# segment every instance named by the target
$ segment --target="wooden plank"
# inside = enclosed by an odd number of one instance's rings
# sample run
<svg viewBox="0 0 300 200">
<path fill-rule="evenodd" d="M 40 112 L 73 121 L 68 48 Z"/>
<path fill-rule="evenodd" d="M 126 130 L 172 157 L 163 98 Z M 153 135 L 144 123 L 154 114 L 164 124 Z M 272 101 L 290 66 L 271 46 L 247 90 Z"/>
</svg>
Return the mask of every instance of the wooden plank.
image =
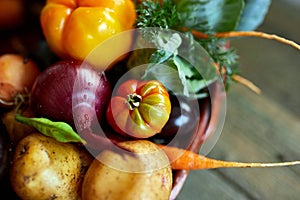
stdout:
<svg viewBox="0 0 300 200">
<path fill-rule="evenodd" d="M 261 95 L 257 95 L 239 85 L 235 85 L 234 90 L 228 96 L 228 115 L 227 122 L 228 128 L 233 130 L 239 127 L 247 131 L 251 131 L 247 135 L 258 142 L 263 142 L 268 146 L 270 146 L 278 151 L 284 149 L 285 154 L 289 153 L 293 156 L 299 155 L 300 149 L 300 145 L 298 145 L 300 141 L 300 118 L 292 113 L 277 102 L 263 94 Z M 234 114 L 238 117 L 233 117 Z"/>
<path fill-rule="evenodd" d="M 178 200 L 188 200 L 197 199 L 206 200 L 218 199 L 227 200 L 231 200 L 233 196 L 237 199 L 241 200 L 248 199 L 247 195 L 233 187 L 230 183 L 217 173 L 213 170 L 204 170 L 202 171 L 191 171 L 187 180 L 182 190 L 177 199 Z"/>
<path fill-rule="evenodd" d="M 257 85 L 262 90 L 264 94 L 273 98 L 298 116 L 300 116 L 300 108 L 299 104 L 300 100 L 300 84 L 299 80 L 300 70 L 300 52 L 292 48 L 276 42 L 254 38 L 244 38 L 237 41 L 234 41 L 233 44 L 237 49 L 240 59 L 240 70 L 242 75 Z"/>
<path fill-rule="evenodd" d="M 241 74 L 259 86 L 268 97 L 273 98 L 298 116 L 300 116 L 300 92 L 300 83 L 299 79 L 300 71 L 300 52 L 297 50 L 285 44 L 280 43 L 276 41 L 257 38 L 239 38 L 233 40 L 232 44 L 237 50 L 239 56 L 240 68 Z M 288 5 L 285 0 L 279 0 L 277 1 L 272 1 L 270 9 L 263 24 L 259 27 L 258 31 L 261 31 L 282 36 L 295 42 L 300 43 L 300 7 Z"/>
<path fill-rule="evenodd" d="M 232 40 L 232 44 L 237 50 L 240 57 L 241 74 L 256 84 L 264 91 L 262 95 L 258 96 L 240 85 L 236 85 L 229 91 L 227 113 L 224 129 L 218 142 L 209 156 L 214 158 L 233 161 L 257 161 L 274 162 L 300 159 L 300 80 L 299 51 L 278 42 L 257 38 L 240 38 Z M 300 193 L 300 166 L 289 167 L 262 169 L 225 169 L 198 171 L 191 172 L 185 185 L 178 199 L 299 199 Z M 270 10 L 264 23 L 257 30 L 277 34 L 300 43 L 300 7 L 293 7 L 288 5 L 285 0 L 272 1 Z"/>
<path fill-rule="evenodd" d="M 286 110 L 276 103 L 264 96 L 258 96 L 246 90 L 240 86 L 235 86 L 228 98 L 228 105 L 227 120 L 219 141 L 213 150 L 209 155 L 214 158 L 228 160 L 257 162 L 255 161 L 274 162 L 278 162 L 284 160 L 293 160 L 300 159 L 299 155 L 300 149 L 300 126 L 299 119 L 292 115 Z M 222 169 L 217 171 L 223 175 L 225 179 L 229 180 L 239 186 L 249 194 L 251 194 L 251 199 L 294 199 L 300 195 L 300 173 L 299 175 L 300 167 L 287 167 L 267 169 Z"/>
<path fill-rule="evenodd" d="M 267 14 L 263 24 L 257 30 L 262 31 L 270 33 L 275 33 L 279 35 L 284 36 L 295 41 L 299 43 L 300 41 L 300 17 L 299 13 L 300 9 L 299 3 L 300 1 L 298 0 L 298 6 L 295 4 L 290 4 L 285 0 L 275 0 L 277 1 L 272 1 L 268 14 Z"/>
<path fill-rule="evenodd" d="M 300 145 L 300 125 L 299 120 L 293 115 L 265 96 L 258 96 L 241 86 L 235 85 L 228 97 L 228 109 L 225 125 L 221 136 L 217 144 L 209 155 L 214 158 L 233 161 L 254 161 L 276 162 L 283 160 L 292 160 L 299 159 Z M 179 197 L 182 199 L 193 199 L 197 198 L 206 199 L 292 199 L 296 199 L 300 194 L 300 179 L 299 175 L 300 167 L 284 167 L 280 168 L 256 169 L 225 169 L 198 171 L 191 173 Z"/>
</svg>

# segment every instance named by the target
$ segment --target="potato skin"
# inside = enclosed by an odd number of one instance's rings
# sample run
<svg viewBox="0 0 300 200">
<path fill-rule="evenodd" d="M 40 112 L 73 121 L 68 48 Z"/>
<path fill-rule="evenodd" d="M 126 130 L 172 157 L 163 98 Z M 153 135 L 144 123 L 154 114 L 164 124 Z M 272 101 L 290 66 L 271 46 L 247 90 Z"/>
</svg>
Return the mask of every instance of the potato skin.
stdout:
<svg viewBox="0 0 300 200">
<path fill-rule="evenodd" d="M 155 144 L 145 140 L 136 140 L 134 141 L 129 141 L 119 144 L 123 148 L 136 153 L 147 154 L 151 153 L 149 157 L 139 156 L 139 154 L 135 154 L 135 156 L 125 153 L 118 154 L 118 153 L 112 151 L 106 150 L 100 153 L 90 166 L 84 178 L 82 190 L 82 200 L 100 200 L 104 199 L 109 200 L 119 199 L 126 200 L 139 199 L 148 200 L 168 200 L 169 198 L 172 187 L 172 171 L 167 156 Z"/>
<path fill-rule="evenodd" d="M 52 138 L 43 135 L 38 133 L 34 133 L 27 136 L 20 141 L 15 148 L 12 163 L 10 174 L 10 180 L 14 190 L 20 198 L 24 200 L 45 199 L 49 200 L 54 199 L 73 200 L 80 199 L 80 189 L 83 177 L 92 159 L 88 153 L 80 149 L 76 145 L 69 143 L 61 143 Z"/>
<path fill-rule="evenodd" d="M 17 107 L 14 109 L 10 110 L 6 112 L 1 116 L 1 120 L 2 120 L 9 135 L 10 139 L 12 143 L 16 144 L 23 138 L 31 133 L 37 132 L 35 131 L 37 130 L 33 127 L 22 123 L 17 121 L 15 118 L 16 113 L 19 112 Z M 31 109 L 30 107 L 25 107 L 27 108 L 22 109 L 22 113 L 19 113 L 23 116 L 28 117 L 35 117 L 35 115 Z"/>
</svg>

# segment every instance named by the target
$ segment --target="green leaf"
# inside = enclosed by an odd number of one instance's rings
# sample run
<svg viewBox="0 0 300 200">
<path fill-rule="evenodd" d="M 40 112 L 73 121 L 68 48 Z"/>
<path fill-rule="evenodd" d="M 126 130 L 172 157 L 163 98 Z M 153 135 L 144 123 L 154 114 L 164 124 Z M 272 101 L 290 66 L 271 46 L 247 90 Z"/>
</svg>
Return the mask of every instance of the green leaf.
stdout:
<svg viewBox="0 0 300 200">
<path fill-rule="evenodd" d="M 206 97 L 207 95 L 200 92 L 201 90 L 205 88 L 211 83 L 217 79 L 217 76 L 212 76 L 208 79 L 204 79 L 201 75 L 201 71 L 204 71 L 202 70 L 197 71 L 197 66 L 193 66 L 180 57 L 176 55 L 173 59 L 178 71 L 178 73 L 184 87 L 183 93 L 187 96 L 193 98 L 199 98 Z M 213 70 L 215 72 L 214 67 Z M 188 95 L 185 94 L 188 93 Z"/>
<path fill-rule="evenodd" d="M 241 18 L 237 27 L 236 30 L 241 31 L 251 31 L 256 29 L 264 20 L 265 16 L 267 13 L 269 9 L 270 3 L 271 5 L 271 0 L 245 0 L 245 7 L 242 14 Z"/>
<path fill-rule="evenodd" d="M 174 56 L 173 61 L 173 62 L 177 68 L 178 75 L 180 79 L 183 86 L 183 90 L 182 92 L 184 95 L 189 97 L 190 96 L 190 92 L 195 93 L 193 92 L 197 89 L 195 88 L 191 88 L 191 87 L 188 83 L 187 79 L 193 75 L 193 73 L 189 66 L 186 66 L 184 62 L 177 56 Z"/>
<path fill-rule="evenodd" d="M 177 56 L 176 56 L 172 59 L 174 60 L 174 64 L 176 65 L 178 70 L 186 76 L 184 77 L 191 78 L 195 75 L 196 72 L 193 69 L 188 63 L 184 62 L 184 60 Z"/>
<path fill-rule="evenodd" d="M 238 23 L 242 13 L 244 6 L 244 0 L 175 0 L 175 2 L 181 23 L 181 26 L 207 33 L 221 32 L 225 32 L 234 30 Z"/>
<path fill-rule="evenodd" d="M 178 56 L 173 56 L 165 62 L 158 64 L 152 63 L 146 68 L 145 73 L 143 77 L 144 80 L 152 80 L 154 79 L 160 81 L 171 93 L 176 94 L 183 95 L 190 98 L 202 98 L 208 95 L 200 92 L 200 91 L 205 88 L 211 83 L 217 79 L 217 76 L 211 76 L 209 80 L 204 80 L 197 68 Z"/>
<path fill-rule="evenodd" d="M 179 34 L 178 33 L 174 33 L 170 34 L 170 33 L 159 32 L 158 36 L 156 36 L 153 42 L 154 42 L 157 48 L 162 49 L 173 54 L 176 54 L 178 49 L 182 43 L 182 40 Z"/>
<path fill-rule="evenodd" d="M 37 129 L 40 132 L 45 135 L 53 138 L 60 142 L 80 142 L 86 145 L 86 141 L 81 138 L 72 128 L 71 126 L 64 122 L 54 122 L 46 118 L 30 118 L 22 116 L 18 114 L 15 117 L 17 121 L 33 127 Z"/>
<path fill-rule="evenodd" d="M 144 67 L 142 71 L 140 70 L 135 75 L 143 74 L 138 77 L 144 80 L 155 80 L 159 81 L 167 88 L 169 92 L 178 95 L 183 95 L 192 99 L 204 96 L 203 91 L 210 84 L 219 79 L 219 74 L 213 61 L 213 60 L 207 51 L 194 39 L 192 34 L 188 33 L 181 33 L 166 29 L 152 29 L 142 29 L 139 36 L 137 39 L 137 43 L 139 48 L 132 53 L 127 63 L 127 68 L 132 69 L 140 65 Z M 153 50 L 149 56 L 150 48 Z M 142 45 L 146 46 L 145 50 Z M 154 35 L 157 37 L 152 37 Z"/>
<path fill-rule="evenodd" d="M 175 94 L 183 94 L 187 96 L 188 96 L 188 93 L 183 91 L 186 91 L 184 82 L 180 79 L 178 71 L 172 62 L 173 61 L 169 61 L 162 64 L 157 64 L 153 63 L 149 64 L 145 71 L 145 73 L 142 78 L 145 80 L 157 80 L 161 82 L 168 90 L 169 91 Z"/>
</svg>

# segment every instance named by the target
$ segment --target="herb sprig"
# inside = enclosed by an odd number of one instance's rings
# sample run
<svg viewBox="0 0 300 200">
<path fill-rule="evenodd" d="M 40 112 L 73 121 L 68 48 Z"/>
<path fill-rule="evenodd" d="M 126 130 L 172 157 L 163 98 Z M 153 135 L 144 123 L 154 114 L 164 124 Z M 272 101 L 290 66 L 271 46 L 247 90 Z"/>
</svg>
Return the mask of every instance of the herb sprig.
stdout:
<svg viewBox="0 0 300 200">
<path fill-rule="evenodd" d="M 235 48 L 231 46 L 228 39 L 220 38 L 211 38 L 209 39 L 197 40 L 206 50 L 209 54 L 216 64 L 217 68 L 219 71 L 219 73 L 223 80 L 225 85 L 225 89 L 229 91 L 230 85 L 235 81 L 231 78 L 240 72 L 238 70 L 239 66 L 238 60 L 239 56 L 238 56 Z"/>
<path fill-rule="evenodd" d="M 164 1 L 161 5 L 159 1 L 154 1 L 148 0 L 146 1 L 142 1 L 141 4 L 137 5 L 137 16 L 136 27 L 141 28 L 155 27 L 164 28 L 175 28 L 179 23 L 180 22 L 178 13 L 175 5 L 173 1 L 169 0 Z"/>
</svg>

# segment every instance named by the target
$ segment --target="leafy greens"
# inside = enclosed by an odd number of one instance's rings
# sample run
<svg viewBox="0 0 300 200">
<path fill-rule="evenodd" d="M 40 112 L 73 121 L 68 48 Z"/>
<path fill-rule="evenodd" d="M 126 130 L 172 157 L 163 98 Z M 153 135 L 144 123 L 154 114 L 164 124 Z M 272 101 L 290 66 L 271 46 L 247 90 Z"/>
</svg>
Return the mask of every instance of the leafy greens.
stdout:
<svg viewBox="0 0 300 200">
<path fill-rule="evenodd" d="M 134 52 L 131 56 L 128 63 L 129 67 L 133 65 L 148 63 L 143 79 L 150 79 L 154 78 L 164 83 L 174 93 L 200 98 L 206 95 L 200 91 L 209 84 L 215 81 L 219 75 L 223 80 L 227 91 L 232 81 L 231 77 L 238 72 L 238 56 L 234 48 L 229 46 L 228 39 L 213 37 L 213 34 L 219 32 L 227 32 L 237 30 L 250 30 L 256 28 L 263 20 L 271 0 L 264 0 L 262 1 L 238 0 L 166 0 L 161 2 L 149 0 L 137 5 L 138 18 L 136 24 L 137 28 L 157 27 L 161 29 L 172 29 L 185 34 L 189 39 L 189 47 L 183 46 L 187 44 L 173 34 L 168 38 L 164 35 L 153 33 L 149 40 L 154 43 L 157 50 L 149 50 Z M 195 30 L 209 36 L 198 39 L 194 38 L 190 31 Z M 209 58 L 206 60 L 206 55 L 194 56 L 198 53 L 193 49 L 198 45 L 204 47 L 196 51 L 206 51 Z M 189 60 L 195 60 L 190 64 Z M 192 42 L 196 41 L 197 45 Z"/>
</svg>

